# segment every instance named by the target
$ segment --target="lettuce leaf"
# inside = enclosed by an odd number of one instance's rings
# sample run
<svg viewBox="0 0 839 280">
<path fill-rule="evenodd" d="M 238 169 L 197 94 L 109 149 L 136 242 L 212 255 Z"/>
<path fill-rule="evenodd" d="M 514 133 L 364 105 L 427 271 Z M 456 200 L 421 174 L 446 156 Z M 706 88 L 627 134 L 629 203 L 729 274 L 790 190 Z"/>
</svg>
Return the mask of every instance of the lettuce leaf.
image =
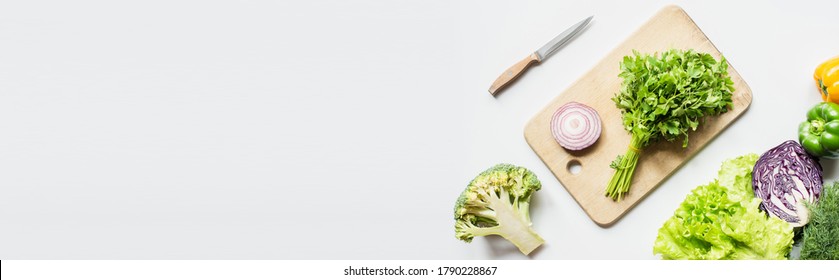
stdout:
<svg viewBox="0 0 839 280">
<path fill-rule="evenodd" d="M 784 259 L 792 248 L 793 229 L 790 224 L 777 218 L 769 217 L 759 210 L 760 199 L 754 197 L 751 185 L 751 171 L 758 157 L 755 153 L 724 161 L 718 175 L 718 179 L 708 184 L 697 187 L 688 195 L 674 214 L 659 230 L 653 249 L 655 254 L 661 254 L 664 259 Z"/>
<path fill-rule="evenodd" d="M 752 153 L 724 161 L 718 173 L 718 180 L 719 184 L 728 188 L 728 196 L 732 198 L 732 200 L 739 201 L 747 200 L 749 198 L 755 197 L 752 185 L 752 171 L 754 166 L 759 158 L 759 155 Z"/>
</svg>

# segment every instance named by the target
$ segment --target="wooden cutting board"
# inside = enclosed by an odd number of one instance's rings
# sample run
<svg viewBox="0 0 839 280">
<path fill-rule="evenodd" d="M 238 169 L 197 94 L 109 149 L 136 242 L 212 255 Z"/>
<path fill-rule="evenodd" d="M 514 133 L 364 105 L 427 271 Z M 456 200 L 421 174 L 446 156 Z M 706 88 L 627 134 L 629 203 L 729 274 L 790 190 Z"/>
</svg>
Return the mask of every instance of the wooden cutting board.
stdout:
<svg viewBox="0 0 839 280">
<path fill-rule="evenodd" d="M 697 131 L 690 132 L 688 148 L 681 148 L 682 140 L 671 143 L 664 141 L 651 145 L 642 151 L 630 190 L 621 202 L 616 202 L 605 196 L 605 188 L 615 171 L 608 167 L 616 156 L 625 153 L 631 137 L 623 128 L 620 112 L 611 99 L 620 89 L 619 64 L 623 57 L 632 54 L 632 50 L 648 53 L 661 52 L 672 48 L 691 49 L 711 54 L 719 60 L 721 54 L 688 15 L 679 6 L 667 6 L 654 15 L 651 19 L 566 90 L 555 98 L 525 126 L 525 140 L 594 222 L 601 226 L 608 226 L 613 224 L 716 136 L 747 109 L 752 99 L 751 90 L 739 74 L 729 65 L 729 73 L 736 89 L 733 95 L 733 106 L 730 111 L 715 117 L 706 118 Z M 550 123 L 552 115 L 561 105 L 572 101 L 579 102 L 593 107 L 599 114 L 603 124 L 602 135 L 593 146 L 578 152 L 570 152 L 560 147 L 551 134 Z M 578 173 L 572 175 L 569 165 L 579 165 Z"/>
</svg>

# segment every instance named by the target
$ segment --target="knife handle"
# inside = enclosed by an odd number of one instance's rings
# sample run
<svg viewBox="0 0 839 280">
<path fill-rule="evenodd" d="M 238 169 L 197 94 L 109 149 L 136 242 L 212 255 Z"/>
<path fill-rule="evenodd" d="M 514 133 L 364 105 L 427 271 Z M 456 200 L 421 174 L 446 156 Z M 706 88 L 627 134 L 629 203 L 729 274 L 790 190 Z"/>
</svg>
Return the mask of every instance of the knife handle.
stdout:
<svg viewBox="0 0 839 280">
<path fill-rule="evenodd" d="M 489 89 L 489 93 L 493 95 L 493 96 L 502 88 L 520 76 L 529 66 L 535 62 L 539 62 L 541 61 L 539 57 L 536 53 L 533 53 L 527 57 L 519 62 L 510 67 L 494 81 Z"/>
</svg>

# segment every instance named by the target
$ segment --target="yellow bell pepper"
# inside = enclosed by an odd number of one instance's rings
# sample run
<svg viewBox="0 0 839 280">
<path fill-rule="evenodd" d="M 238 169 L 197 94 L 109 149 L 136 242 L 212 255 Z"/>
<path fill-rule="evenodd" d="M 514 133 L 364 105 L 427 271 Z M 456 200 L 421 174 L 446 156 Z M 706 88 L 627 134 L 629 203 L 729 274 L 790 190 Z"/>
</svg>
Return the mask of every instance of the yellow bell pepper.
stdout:
<svg viewBox="0 0 839 280">
<path fill-rule="evenodd" d="M 817 67 L 814 73 L 814 79 L 816 80 L 816 84 L 821 94 L 824 101 L 839 103 L 839 55 L 824 62 Z"/>
</svg>

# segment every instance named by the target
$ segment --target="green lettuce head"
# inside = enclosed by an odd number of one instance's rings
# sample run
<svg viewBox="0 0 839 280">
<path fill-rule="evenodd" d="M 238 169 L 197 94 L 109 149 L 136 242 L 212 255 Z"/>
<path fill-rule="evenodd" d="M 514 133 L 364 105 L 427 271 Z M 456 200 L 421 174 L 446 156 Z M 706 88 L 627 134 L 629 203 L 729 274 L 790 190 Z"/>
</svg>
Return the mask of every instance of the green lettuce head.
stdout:
<svg viewBox="0 0 839 280">
<path fill-rule="evenodd" d="M 718 175 L 718 179 L 708 184 L 697 187 L 688 195 L 674 214 L 659 230 L 653 249 L 655 254 L 661 254 L 664 259 L 705 259 L 709 260 L 730 259 L 785 259 L 792 247 L 793 229 L 789 223 L 774 217 L 770 217 L 759 210 L 760 199 L 754 197 L 751 184 L 751 171 L 758 158 L 757 154 L 750 154 L 725 161 Z"/>
</svg>

